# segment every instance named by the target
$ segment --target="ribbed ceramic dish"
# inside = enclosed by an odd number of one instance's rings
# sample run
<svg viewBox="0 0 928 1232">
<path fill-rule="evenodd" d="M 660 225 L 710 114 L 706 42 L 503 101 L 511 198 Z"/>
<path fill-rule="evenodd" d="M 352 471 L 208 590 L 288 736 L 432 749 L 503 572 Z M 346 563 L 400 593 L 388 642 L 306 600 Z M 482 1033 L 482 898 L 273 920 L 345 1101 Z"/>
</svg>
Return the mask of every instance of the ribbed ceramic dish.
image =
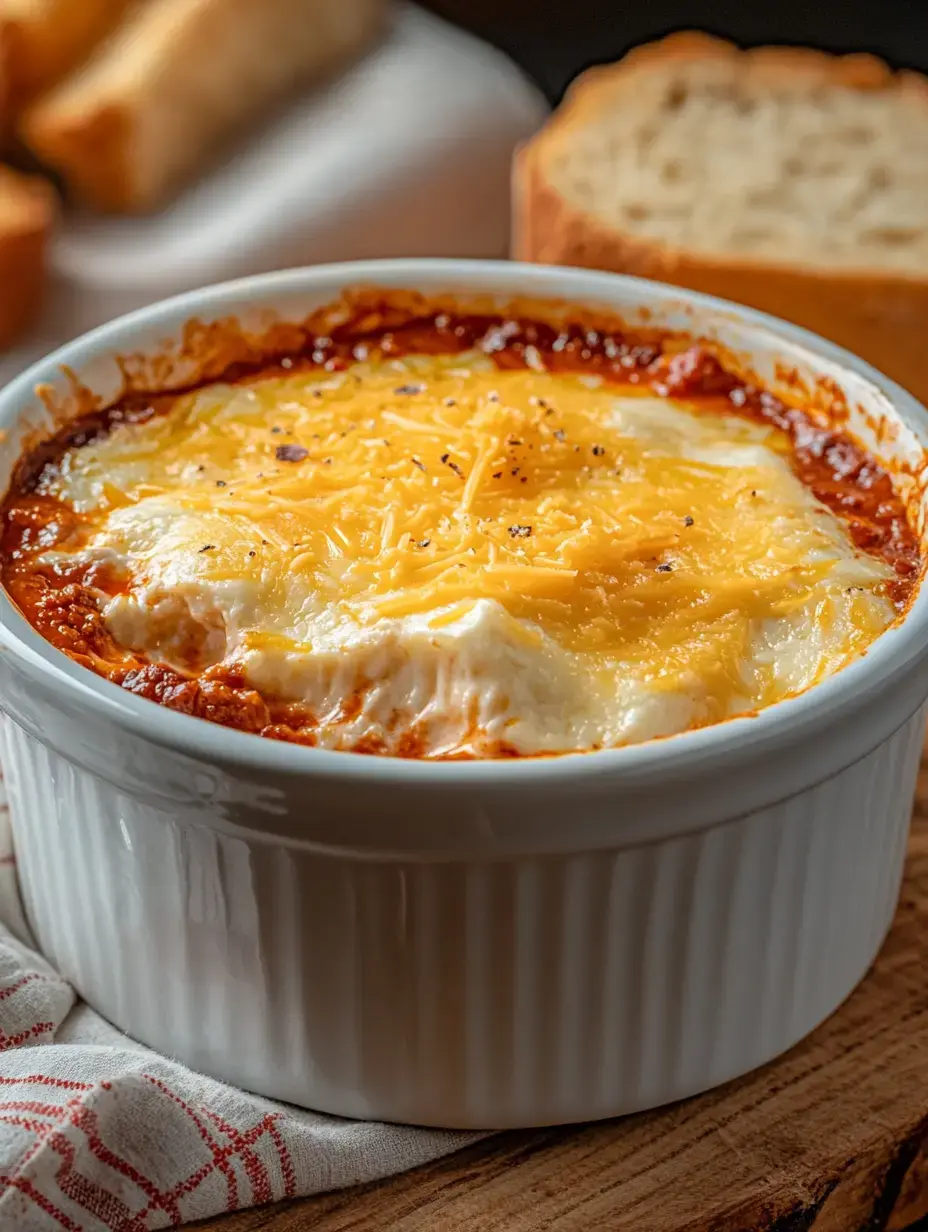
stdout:
<svg viewBox="0 0 928 1232">
<path fill-rule="evenodd" d="M 346 1116 L 478 1129 L 611 1117 L 682 1098 L 746 1072 L 789 1048 L 835 1009 L 864 974 L 882 942 L 896 905 L 928 696 L 928 594 L 919 594 L 906 616 L 858 661 L 806 694 L 747 718 L 637 747 L 539 761 L 427 764 L 333 753 L 265 741 L 181 716 L 113 687 L 52 650 L 0 594 L 0 696 L 3 748 L 26 912 L 42 950 L 92 1005 L 128 1033 L 206 1072 L 252 1090 Z M 889 464 L 921 468 L 928 434 L 927 413 L 903 391 L 840 349 L 762 315 L 674 289 L 608 275 L 500 263 L 374 262 L 273 275 L 196 293 L 117 321 L 49 358 L 0 394 L 0 478 L 5 482 L 26 430 L 43 419 L 32 390 L 40 382 L 65 390 L 64 364 L 105 397 L 120 388 L 116 355 L 157 348 L 190 318 L 281 316 L 297 320 L 354 284 L 572 301 L 718 338 L 771 384 L 784 364 L 809 382 L 826 377 L 845 392 L 855 434 Z"/>
</svg>

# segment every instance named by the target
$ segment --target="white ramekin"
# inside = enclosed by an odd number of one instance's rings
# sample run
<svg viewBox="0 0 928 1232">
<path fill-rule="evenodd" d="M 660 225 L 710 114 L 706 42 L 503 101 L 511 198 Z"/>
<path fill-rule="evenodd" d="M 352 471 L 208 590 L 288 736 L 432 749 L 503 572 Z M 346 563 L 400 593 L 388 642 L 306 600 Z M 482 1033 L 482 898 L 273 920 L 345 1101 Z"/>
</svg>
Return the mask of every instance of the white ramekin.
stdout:
<svg viewBox="0 0 928 1232">
<path fill-rule="evenodd" d="M 53 650 L 0 595 L 0 705 L 9 717 L 2 738 L 26 912 L 41 949 L 90 1004 L 131 1035 L 212 1075 L 252 1090 L 346 1116 L 458 1127 L 497 1128 L 602 1118 L 682 1098 L 746 1072 L 790 1047 L 836 1008 L 867 970 L 884 937 L 896 905 L 928 696 L 928 593 L 920 593 L 906 616 L 855 663 L 806 694 L 748 718 L 642 746 L 542 761 L 426 764 L 326 752 L 265 741 L 169 712 L 98 679 Z M 788 369 L 811 384 L 823 377 L 843 390 L 856 434 L 888 462 L 922 466 L 928 415 L 907 393 L 840 349 L 755 312 L 654 284 L 589 272 L 509 264 L 416 261 L 325 267 L 258 278 L 189 295 L 108 325 L 47 359 L 0 394 L 0 478 L 5 484 L 25 431 L 43 421 L 35 384 L 67 389 L 64 364 L 105 397 L 120 388 L 115 355 L 160 348 L 191 317 L 298 318 L 355 284 L 558 299 L 597 306 L 720 339 L 765 379 Z"/>
</svg>

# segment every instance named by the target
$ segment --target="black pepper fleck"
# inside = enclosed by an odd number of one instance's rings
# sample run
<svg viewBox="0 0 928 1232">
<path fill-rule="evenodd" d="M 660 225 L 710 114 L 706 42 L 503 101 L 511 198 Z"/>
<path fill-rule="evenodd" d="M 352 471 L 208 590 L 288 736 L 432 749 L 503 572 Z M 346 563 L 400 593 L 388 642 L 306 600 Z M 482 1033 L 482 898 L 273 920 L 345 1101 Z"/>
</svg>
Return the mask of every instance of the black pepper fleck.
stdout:
<svg viewBox="0 0 928 1232">
<path fill-rule="evenodd" d="M 533 532 L 532 526 L 528 525 L 522 525 L 516 524 L 508 528 L 508 532 L 512 538 L 526 538 L 531 536 Z"/>
<path fill-rule="evenodd" d="M 673 564 L 666 563 L 658 565 L 657 570 L 659 572 L 668 573 L 673 571 Z"/>
<path fill-rule="evenodd" d="M 411 396 L 424 392 L 426 386 L 419 384 L 406 384 L 394 389 L 393 394 L 403 396 Z"/>
<path fill-rule="evenodd" d="M 684 524 L 686 527 L 690 527 L 694 524 L 694 520 L 692 516 L 688 515 L 684 519 Z"/>
<path fill-rule="evenodd" d="M 295 444 L 286 444 L 277 447 L 275 453 L 276 460 L 295 463 L 302 461 L 308 456 L 309 452 L 305 447 Z"/>
</svg>

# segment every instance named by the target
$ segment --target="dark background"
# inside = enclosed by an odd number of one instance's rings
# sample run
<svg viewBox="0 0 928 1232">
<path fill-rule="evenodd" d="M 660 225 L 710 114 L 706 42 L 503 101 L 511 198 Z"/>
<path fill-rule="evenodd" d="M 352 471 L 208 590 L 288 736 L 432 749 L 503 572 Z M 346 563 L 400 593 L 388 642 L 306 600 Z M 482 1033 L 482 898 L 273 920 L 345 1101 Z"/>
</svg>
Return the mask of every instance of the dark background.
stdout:
<svg viewBox="0 0 928 1232">
<path fill-rule="evenodd" d="M 570 79 L 589 64 L 616 59 L 632 46 L 681 28 L 699 29 L 725 36 L 741 44 L 786 43 L 814 46 L 833 51 L 872 51 L 896 66 L 928 70 L 928 0 L 782 0 L 610 0 L 427 0 L 429 7 L 478 33 L 507 51 L 556 103 Z"/>
</svg>

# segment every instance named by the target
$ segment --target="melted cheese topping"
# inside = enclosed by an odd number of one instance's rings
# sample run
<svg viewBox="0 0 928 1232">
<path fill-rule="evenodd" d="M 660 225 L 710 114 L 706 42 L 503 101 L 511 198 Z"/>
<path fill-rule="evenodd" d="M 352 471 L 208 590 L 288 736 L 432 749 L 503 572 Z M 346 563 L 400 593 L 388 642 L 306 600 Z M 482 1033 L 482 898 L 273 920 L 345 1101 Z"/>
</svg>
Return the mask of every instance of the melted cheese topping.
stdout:
<svg viewBox="0 0 928 1232">
<path fill-rule="evenodd" d="M 374 735 L 389 749 L 414 728 L 430 753 L 483 752 L 502 742 L 523 753 L 593 748 L 669 734 L 769 704 L 809 686 L 860 653 L 894 618 L 882 586 L 891 573 L 883 562 L 855 551 L 841 523 L 798 481 L 789 464 L 789 440 L 775 429 L 725 412 L 604 384 L 596 377 L 501 370 L 471 355 L 360 363 L 343 373 L 296 372 L 236 387 L 216 386 L 180 399 L 168 416 L 117 428 L 106 438 L 70 452 L 44 489 L 91 516 L 92 534 L 68 559 L 107 562 L 128 579 L 124 594 L 100 598 L 109 627 L 121 644 L 188 671 L 220 663 L 238 666 L 255 688 L 304 703 L 320 722 L 319 743 L 346 748 Z"/>
</svg>

